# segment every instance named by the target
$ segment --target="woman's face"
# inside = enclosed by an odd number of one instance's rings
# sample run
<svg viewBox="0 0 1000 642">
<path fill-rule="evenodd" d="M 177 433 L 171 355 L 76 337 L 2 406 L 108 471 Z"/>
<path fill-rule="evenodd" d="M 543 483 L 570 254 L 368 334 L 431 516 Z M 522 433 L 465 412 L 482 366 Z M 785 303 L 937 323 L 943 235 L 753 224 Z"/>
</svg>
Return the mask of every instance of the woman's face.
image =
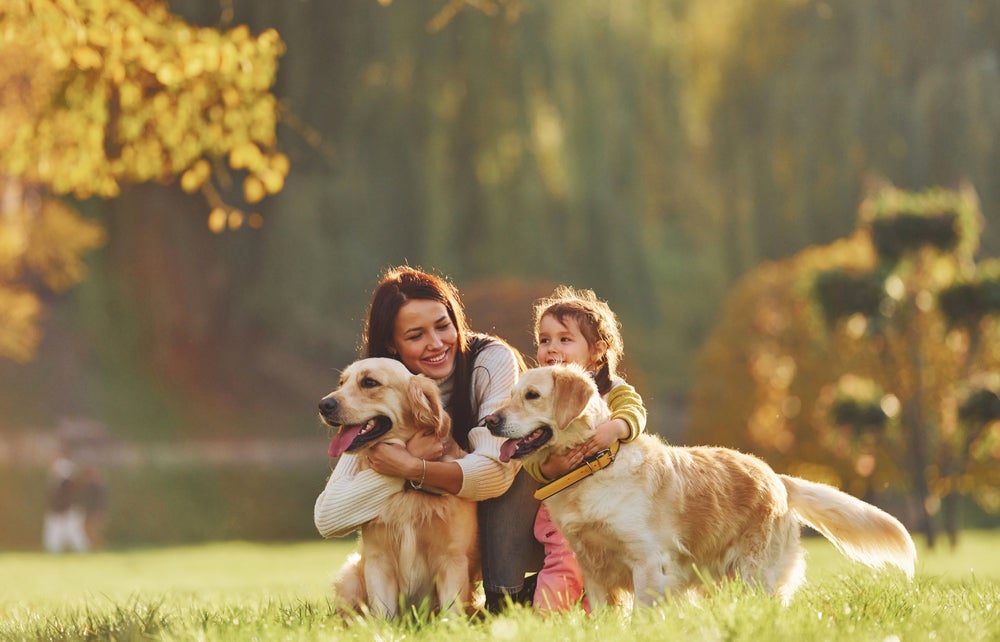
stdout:
<svg viewBox="0 0 1000 642">
<path fill-rule="evenodd" d="M 411 372 L 424 375 L 433 379 L 441 379 L 450 375 L 454 369 L 457 338 L 457 330 L 448 314 L 445 305 L 437 301 L 422 299 L 413 299 L 403 304 L 397 313 L 393 335 L 393 347 L 402 362 Z"/>
</svg>

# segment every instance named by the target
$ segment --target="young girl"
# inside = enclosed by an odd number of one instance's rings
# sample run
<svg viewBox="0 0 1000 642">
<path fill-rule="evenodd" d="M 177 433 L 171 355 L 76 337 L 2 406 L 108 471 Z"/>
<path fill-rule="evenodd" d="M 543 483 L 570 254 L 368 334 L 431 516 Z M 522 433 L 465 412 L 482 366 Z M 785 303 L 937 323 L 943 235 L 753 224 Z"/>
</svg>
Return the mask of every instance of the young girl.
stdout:
<svg viewBox="0 0 1000 642">
<path fill-rule="evenodd" d="M 574 363 L 584 367 L 592 374 L 600 392 L 611 410 L 611 419 L 597 426 L 593 437 L 581 446 L 551 455 L 543 462 L 524 463 L 524 467 L 538 482 L 550 482 L 582 464 L 585 458 L 611 446 L 617 441 L 626 442 L 633 440 L 643 431 L 646 423 L 646 411 L 640 396 L 616 371 L 623 353 L 623 344 L 617 318 L 606 302 L 599 300 L 592 290 L 576 290 L 567 286 L 558 286 L 551 296 L 536 302 L 534 310 L 534 328 L 537 345 L 537 362 L 542 366 L 564 363 Z M 533 605 L 538 610 L 562 610 L 579 601 L 583 591 L 582 576 L 575 558 L 566 541 L 553 524 L 543 503 L 537 515 L 534 528 L 535 536 L 545 547 L 545 564 L 538 574 Z"/>
</svg>

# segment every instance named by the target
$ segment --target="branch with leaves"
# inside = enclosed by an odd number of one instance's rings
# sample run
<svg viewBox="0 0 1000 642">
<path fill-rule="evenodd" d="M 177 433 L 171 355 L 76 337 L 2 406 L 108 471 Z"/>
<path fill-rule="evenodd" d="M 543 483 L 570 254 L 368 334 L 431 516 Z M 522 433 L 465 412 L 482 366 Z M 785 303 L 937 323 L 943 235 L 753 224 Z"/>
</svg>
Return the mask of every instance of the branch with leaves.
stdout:
<svg viewBox="0 0 1000 642">
<path fill-rule="evenodd" d="M 37 344 L 38 305 L 26 305 L 40 283 L 54 290 L 66 289 L 83 278 L 82 255 L 104 243 L 103 231 L 59 198 L 115 198 L 125 184 L 178 182 L 186 192 L 201 191 L 212 210 L 207 222 L 214 231 L 260 225 L 260 216 L 225 203 L 223 186 L 241 185 L 243 202 L 252 205 L 282 190 L 289 168 L 289 158 L 277 149 L 278 103 L 271 91 L 285 44 L 272 28 L 254 36 L 244 25 L 224 31 L 192 26 L 170 13 L 165 3 L 157 0 L 94 0 L 73 3 L 54 0 L 9 0 L 0 11 L 0 151 L 0 308 L 20 311 L 0 327 L 0 358 L 29 359 Z"/>
</svg>

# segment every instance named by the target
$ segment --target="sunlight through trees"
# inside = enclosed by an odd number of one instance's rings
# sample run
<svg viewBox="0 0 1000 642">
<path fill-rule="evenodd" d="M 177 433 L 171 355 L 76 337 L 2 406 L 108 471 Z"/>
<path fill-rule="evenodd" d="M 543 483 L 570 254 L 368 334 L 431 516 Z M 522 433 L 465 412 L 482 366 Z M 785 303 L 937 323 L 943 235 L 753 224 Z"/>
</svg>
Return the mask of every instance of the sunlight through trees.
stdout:
<svg viewBox="0 0 1000 642">
<path fill-rule="evenodd" d="M 254 36 L 245 25 L 225 31 L 188 25 L 157 0 L 95 0 L 73 3 L 50 0 L 8 0 L 0 11 L 0 293 L 0 356 L 22 361 L 31 358 L 39 337 L 37 325 L 42 308 L 33 287 L 39 280 L 48 290 L 63 291 L 84 277 L 83 255 L 104 243 L 102 229 L 65 203 L 92 198 L 114 198 L 126 184 L 178 182 L 186 192 L 201 192 L 212 209 L 206 223 L 215 232 L 262 224 L 261 216 L 227 204 L 223 197 L 239 185 L 243 201 L 250 206 L 283 189 L 290 159 L 278 150 L 275 131 L 280 110 L 271 89 L 285 44 L 273 28 Z"/>
</svg>

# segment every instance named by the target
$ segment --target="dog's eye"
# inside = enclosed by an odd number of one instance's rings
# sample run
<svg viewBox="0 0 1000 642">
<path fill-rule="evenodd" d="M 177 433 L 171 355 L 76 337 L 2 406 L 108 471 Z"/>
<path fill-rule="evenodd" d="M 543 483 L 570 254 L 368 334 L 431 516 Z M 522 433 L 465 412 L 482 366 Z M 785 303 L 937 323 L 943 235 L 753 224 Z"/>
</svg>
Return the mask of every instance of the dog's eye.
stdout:
<svg viewBox="0 0 1000 642">
<path fill-rule="evenodd" d="M 360 382 L 361 388 L 373 388 L 377 387 L 381 385 L 378 381 L 370 377 L 364 377 Z"/>
<path fill-rule="evenodd" d="M 540 394 L 536 391 L 534 390 L 530 390 L 525 393 L 525 399 L 530 400 L 534 400 L 540 398 Z"/>
</svg>

